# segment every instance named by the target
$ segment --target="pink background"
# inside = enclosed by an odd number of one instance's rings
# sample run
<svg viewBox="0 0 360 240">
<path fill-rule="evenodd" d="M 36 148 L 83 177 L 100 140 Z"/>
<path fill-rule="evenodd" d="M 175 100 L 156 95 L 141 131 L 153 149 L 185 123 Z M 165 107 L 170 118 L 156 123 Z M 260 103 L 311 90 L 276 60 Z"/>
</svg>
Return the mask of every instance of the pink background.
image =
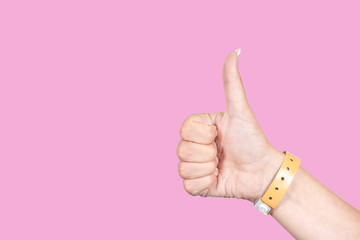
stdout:
<svg viewBox="0 0 360 240">
<path fill-rule="evenodd" d="M 251 203 L 241 200 L 192 197 L 185 193 L 177 169 L 176 147 L 179 140 L 179 128 L 184 118 L 191 113 L 223 111 L 225 106 L 221 75 L 223 62 L 227 53 L 241 47 L 239 66 L 250 103 L 265 133 L 274 146 L 280 150 L 288 150 L 301 158 L 303 166 L 332 190 L 355 207 L 360 208 L 359 177 L 360 158 L 357 154 L 359 147 L 360 58 L 359 5 L 356 1 L 342 1 L 336 4 L 325 1 L 302 1 L 296 4 L 285 1 L 223 1 L 216 3 L 208 1 L 19 1 L 0 1 L 0 239 L 270 239 L 288 239 L 292 237 L 276 222 L 256 211 Z"/>
</svg>

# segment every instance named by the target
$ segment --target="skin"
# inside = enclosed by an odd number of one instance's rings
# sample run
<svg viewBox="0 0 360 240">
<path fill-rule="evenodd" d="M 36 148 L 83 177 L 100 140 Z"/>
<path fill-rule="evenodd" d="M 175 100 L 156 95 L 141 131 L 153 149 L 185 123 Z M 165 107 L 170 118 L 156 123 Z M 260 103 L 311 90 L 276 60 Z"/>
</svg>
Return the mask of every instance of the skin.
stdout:
<svg viewBox="0 0 360 240">
<path fill-rule="evenodd" d="M 223 81 L 226 99 L 226 111 L 218 113 L 206 113 L 194 114 L 187 117 L 181 127 L 180 132 L 181 139 L 178 145 L 177 152 L 179 159 L 179 174 L 183 179 L 184 189 L 191 195 L 244 199 L 255 203 L 264 194 L 278 170 L 284 158 L 284 154 L 272 146 L 265 136 L 248 103 L 244 87 L 237 67 L 238 61 L 237 53 L 229 53 L 225 61 L 223 69 Z M 285 195 L 277 207 L 272 211 L 271 216 L 277 221 L 293 236 L 297 239 L 360 239 L 360 212 L 328 189 L 304 169 L 300 167 L 293 181 Z"/>
</svg>

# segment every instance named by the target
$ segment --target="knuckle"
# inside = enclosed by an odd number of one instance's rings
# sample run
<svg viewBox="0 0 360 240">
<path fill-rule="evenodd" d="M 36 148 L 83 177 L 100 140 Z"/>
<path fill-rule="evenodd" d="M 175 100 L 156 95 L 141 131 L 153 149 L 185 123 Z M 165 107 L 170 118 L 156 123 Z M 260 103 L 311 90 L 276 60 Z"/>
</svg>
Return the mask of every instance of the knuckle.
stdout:
<svg viewBox="0 0 360 240">
<path fill-rule="evenodd" d="M 195 119 L 199 117 L 197 116 L 200 114 L 195 114 L 197 113 L 193 114 L 192 114 L 187 117 L 186 117 L 185 121 L 190 122 Z"/>
<path fill-rule="evenodd" d="M 184 180 L 183 182 L 184 190 L 189 194 L 194 196 L 195 194 L 195 190 L 193 184 L 191 184 L 191 182 Z"/>
<path fill-rule="evenodd" d="M 206 146 L 206 151 L 204 155 L 204 160 L 207 162 L 215 160 L 217 156 L 217 148 L 215 143 L 211 144 Z"/>
<path fill-rule="evenodd" d="M 180 135 L 182 139 L 187 139 L 189 138 L 191 133 L 192 133 L 192 124 L 193 120 L 194 120 L 198 118 L 198 114 L 192 114 L 185 118 L 185 119 L 180 129 Z"/>
<path fill-rule="evenodd" d="M 189 155 L 189 151 L 187 146 L 185 142 L 184 141 L 180 141 L 178 145 L 177 152 L 177 154 L 180 160 L 182 160 L 186 159 Z"/>
<path fill-rule="evenodd" d="M 188 139 L 189 137 L 190 132 L 191 134 L 191 127 L 189 123 L 183 122 L 185 123 L 181 126 L 180 133 L 180 137 L 183 139 Z"/>
<path fill-rule="evenodd" d="M 211 158 L 212 160 L 216 158 L 217 154 L 217 147 L 215 143 L 213 145 L 212 143 L 211 152 Z"/>
<path fill-rule="evenodd" d="M 210 172 L 214 172 L 217 167 L 217 162 L 216 161 L 212 161 L 211 167 L 212 171 Z"/>
<path fill-rule="evenodd" d="M 216 180 L 216 178 L 214 174 L 210 174 L 212 175 L 208 175 L 206 180 L 206 184 L 205 184 L 207 188 L 211 187 L 214 183 Z"/>
<path fill-rule="evenodd" d="M 183 124 L 180 129 L 180 136 L 183 140 L 184 139 L 185 131 L 186 133 L 185 126 L 184 124 Z"/>
<path fill-rule="evenodd" d="M 188 170 L 186 166 L 187 165 L 182 162 L 179 162 L 178 169 L 178 170 L 180 177 L 185 178 L 188 176 Z"/>
<path fill-rule="evenodd" d="M 209 132 L 209 136 L 212 142 L 213 140 L 214 142 L 214 138 L 215 139 L 217 135 L 217 131 L 215 126 L 211 125 L 210 126 Z"/>
</svg>

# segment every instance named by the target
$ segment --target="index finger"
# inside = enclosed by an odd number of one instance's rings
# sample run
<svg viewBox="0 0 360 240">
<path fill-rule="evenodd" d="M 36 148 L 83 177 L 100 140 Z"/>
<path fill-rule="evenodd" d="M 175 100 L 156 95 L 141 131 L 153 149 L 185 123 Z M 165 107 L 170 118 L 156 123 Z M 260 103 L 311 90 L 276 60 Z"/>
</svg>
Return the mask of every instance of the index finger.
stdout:
<svg viewBox="0 0 360 240">
<path fill-rule="evenodd" d="M 217 135 L 217 131 L 216 126 L 212 124 L 212 120 L 208 114 L 193 114 L 186 118 L 181 127 L 180 131 L 180 135 L 183 140 L 191 141 L 194 142 L 202 144 L 208 144 L 213 143 Z"/>
</svg>

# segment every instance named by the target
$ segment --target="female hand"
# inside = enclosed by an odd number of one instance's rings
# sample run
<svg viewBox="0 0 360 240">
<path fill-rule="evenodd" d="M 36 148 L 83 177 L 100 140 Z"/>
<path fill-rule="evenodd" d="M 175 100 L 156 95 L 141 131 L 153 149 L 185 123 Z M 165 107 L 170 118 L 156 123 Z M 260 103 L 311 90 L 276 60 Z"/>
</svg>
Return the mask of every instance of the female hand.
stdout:
<svg viewBox="0 0 360 240">
<path fill-rule="evenodd" d="M 180 131 L 181 140 L 178 145 L 177 153 L 180 160 L 179 165 L 179 173 L 183 180 L 185 190 L 192 195 L 239 198 L 255 202 L 264 193 L 281 164 L 279 155 L 284 154 L 272 147 L 266 138 L 247 101 L 244 89 L 237 66 L 238 62 L 238 51 L 228 54 L 223 69 L 223 81 L 226 98 L 226 112 L 212 114 L 206 113 L 194 114 L 185 119 Z"/>
</svg>

